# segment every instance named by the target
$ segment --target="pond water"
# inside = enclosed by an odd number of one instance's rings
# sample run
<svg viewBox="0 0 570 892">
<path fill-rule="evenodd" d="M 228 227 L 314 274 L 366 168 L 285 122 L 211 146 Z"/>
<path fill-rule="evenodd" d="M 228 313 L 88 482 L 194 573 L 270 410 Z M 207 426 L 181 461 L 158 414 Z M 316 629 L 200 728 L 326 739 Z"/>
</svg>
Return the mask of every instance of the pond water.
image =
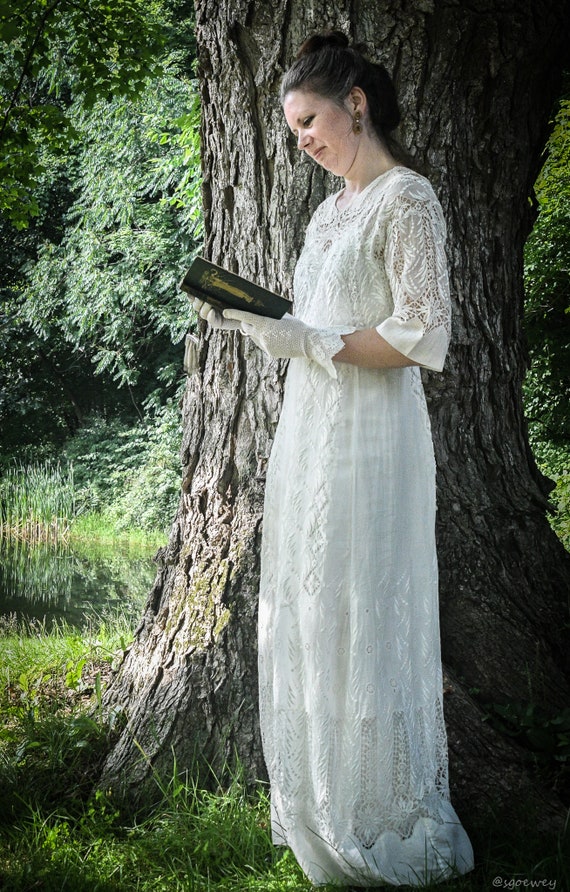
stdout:
<svg viewBox="0 0 570 892">
<path fill-rule="evenodd" d="M 153 557 L 157 550 L 155 546 L 142 546 L 129 543 L 112 543 L 75 542 L 71 545 L 64 543 L 28 543 L 24 541 L 9 541 L 0 539 L 0 615 L 15 616 L 17 620 L 45 620 L 48 626 L 56 620 L 64 620 L 71 625 L 81 627 L 91 619 L 120 610 L 135 622 L 141 614 L 147 597 L 157 572 Z"/>
</svg>

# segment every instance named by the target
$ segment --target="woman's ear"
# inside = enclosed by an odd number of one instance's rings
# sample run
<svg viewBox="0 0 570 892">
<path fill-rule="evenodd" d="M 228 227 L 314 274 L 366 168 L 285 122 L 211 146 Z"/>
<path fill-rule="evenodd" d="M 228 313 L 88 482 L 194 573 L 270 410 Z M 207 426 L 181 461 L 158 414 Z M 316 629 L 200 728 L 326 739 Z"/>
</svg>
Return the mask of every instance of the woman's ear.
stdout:
<svg viewBox="0 0 570 892">
<path fill-rule="evenodd" d="M 348 97 L 350 105 L 350 109 L 352 113 L 358 110 L 362 115 L 366 111 L 367 105 L 367 97 L 363 90 L 359 87 L 353 87 L 350 92 Z"/>
</svg>

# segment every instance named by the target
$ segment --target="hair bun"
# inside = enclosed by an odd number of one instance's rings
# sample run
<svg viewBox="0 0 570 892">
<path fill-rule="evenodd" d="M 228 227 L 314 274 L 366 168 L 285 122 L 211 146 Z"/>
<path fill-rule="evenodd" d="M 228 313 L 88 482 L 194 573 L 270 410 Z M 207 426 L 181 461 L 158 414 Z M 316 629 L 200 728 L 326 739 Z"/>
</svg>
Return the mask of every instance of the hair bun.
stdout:
<svg viewBox="0 0 570 892">
<path fill-rule="evenodd" d="M 346 49 L 349 45 L 349 40 L 343 32 L 336 30 L 333 30 L 322 33 L 316 33 L 307 38 L 300 47 L 297 54 L 296 59 L 299 59 L 305 56 L 319 51 L 325 48 L 337 48 Z"/>
<path fill-rule="evenodd" d="M 395 88 L 387 71 L 381 63 L 371 61 L 369 52 L 364 43 L 351 43 L 349 37 L 340 30 L 330 30 L 310 35 L 301 45 L 295 61 L 285 73 L 281 82 L 281 99 L 283 103 L 288 93 L 297 90 L 314 93 L 343 107 L 354 86 L 360 88 L 367 97 L 370 123 L 374 134 L 383 142 L 388 144 L 388 135 L 400 123 L 400 116 Z M 388 145 L 396 146 L 394 140 Z"/>
</svg>

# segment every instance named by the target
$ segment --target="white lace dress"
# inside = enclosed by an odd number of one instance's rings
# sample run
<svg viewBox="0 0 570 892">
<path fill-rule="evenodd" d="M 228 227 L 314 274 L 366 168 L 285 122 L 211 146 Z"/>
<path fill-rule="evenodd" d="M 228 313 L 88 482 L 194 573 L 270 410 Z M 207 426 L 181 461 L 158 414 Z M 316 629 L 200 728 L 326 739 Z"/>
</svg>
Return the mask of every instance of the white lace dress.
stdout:
<svg viewBox="0 0 570 892">
<path fill-rule="evenodd" d="M 472 869 L 472 847 L 449 801 L 446 736 L 443 718 L 435 539 L 435 469 L 430 426 L 418 367 L 374 371 L 335 362 L 336 379 L 315 362 L 296 358 L 289 363 L 283 408 L 269 464 L 264 515 L 259 624 L 259 654 L 261 731 L 271 786 L 273 840 L 289 845 L 313 884 L 420 884 Z M 336 195 L 323 202 L 311 220 L 295 276 L 295 314 L 309 324 L 344 332 L 375 327 L 397 349 L 430 368 L 442 369 L 449 335 L 449 302 L 442 211 L 427 180 L 400 166 L 375 179 L 344 212 L 336 209 Z"/>
</svg>

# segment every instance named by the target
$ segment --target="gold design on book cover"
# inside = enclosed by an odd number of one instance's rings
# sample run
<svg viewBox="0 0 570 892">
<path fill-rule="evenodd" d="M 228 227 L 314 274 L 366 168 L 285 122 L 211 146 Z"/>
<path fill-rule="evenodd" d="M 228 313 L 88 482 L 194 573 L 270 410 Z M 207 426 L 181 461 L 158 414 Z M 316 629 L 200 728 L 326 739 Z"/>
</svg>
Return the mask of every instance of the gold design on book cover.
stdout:
<svg viewBox="0 0 570 892">
<path fill-rule="evenodd" d="M 200 277 L 200 283 L 204 290 L 211 289 L 218 289 L 229 293 L 250 303 L 256 304 L 255 298 L 238 288 L 229 284 L 222 277 L 217 271 L 207 271 Z"/>
</svg>

